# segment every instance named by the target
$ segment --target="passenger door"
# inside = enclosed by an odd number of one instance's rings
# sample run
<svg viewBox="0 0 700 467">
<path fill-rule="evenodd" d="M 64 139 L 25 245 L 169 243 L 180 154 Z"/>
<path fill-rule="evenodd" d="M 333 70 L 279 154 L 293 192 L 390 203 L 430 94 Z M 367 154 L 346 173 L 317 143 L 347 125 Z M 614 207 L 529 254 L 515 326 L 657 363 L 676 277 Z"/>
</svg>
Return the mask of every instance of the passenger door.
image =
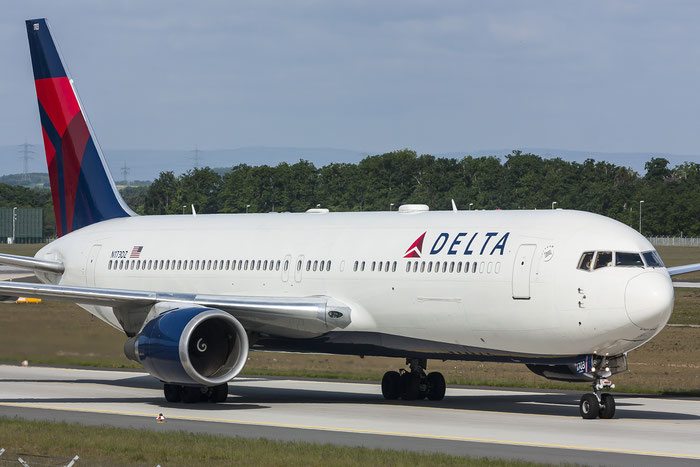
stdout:
<svg viewBox="0 0 700 467">
<path fill-rule="evenodd" d="M 536 249 L 536 245 L 532 244 L 523 244 L 518 248 L 513 266 L 512 281 L 512 293 L 513 299 L 530 299 L 530 285 L 531 271 L 534 253 Z"/>
</svg>

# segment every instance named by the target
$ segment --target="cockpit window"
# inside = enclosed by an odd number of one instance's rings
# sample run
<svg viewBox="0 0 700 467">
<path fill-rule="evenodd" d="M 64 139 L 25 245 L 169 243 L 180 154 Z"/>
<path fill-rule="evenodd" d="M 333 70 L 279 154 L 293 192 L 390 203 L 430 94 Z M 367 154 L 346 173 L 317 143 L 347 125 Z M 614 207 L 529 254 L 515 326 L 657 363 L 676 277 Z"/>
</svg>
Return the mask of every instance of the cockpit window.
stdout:
<svg viewBox="0 0 700 467">
<path fill-rule="evenodd" d="M 594 252 L 584 252 L 582 255 L 578 265 L 578 269 L 585 270 L 590 270 L 591 268 L 592 263 L 594 254 Z"/>
<path fill-rule="evenodd" d="M 644 267 L 644 263 L 642 261 L 641 256 L 637 253 L 616 252 L 615 257 L 615 266 L 636 267 Z"/>
<path fill-rule="evenodd" d="M 594 269 L 598 269 L 603 267 L 612 266 L 613 256 L 612 252 L 606 251 L 598 252 L 595 262 Z"/>
<path fill-rule="evenodd" d="M 645 261 L 648 267 L 665 267 L 657 252 L 655 251 L 648 251 L 642 253 Z"/>
</svg>

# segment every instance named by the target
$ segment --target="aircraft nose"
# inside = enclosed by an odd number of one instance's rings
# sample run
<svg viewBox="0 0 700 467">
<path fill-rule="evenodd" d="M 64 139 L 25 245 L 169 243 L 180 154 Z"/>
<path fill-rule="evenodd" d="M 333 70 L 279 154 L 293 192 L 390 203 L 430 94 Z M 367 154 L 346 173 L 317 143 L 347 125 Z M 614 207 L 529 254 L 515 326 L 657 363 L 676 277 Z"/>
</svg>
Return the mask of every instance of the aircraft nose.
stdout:
<svg viewBox="0 0 700 467">
<path fill-rule="evenodd" d="M 632 323 L 643 329 L 653 329 L 665 325 L 672 312 L 674 296 L 673 287 L 670 277 L 659 272 L 645 272 L 633 278 L 628 282 L 625 293 L 625 304 L 627 315 Z"/>
</svg>

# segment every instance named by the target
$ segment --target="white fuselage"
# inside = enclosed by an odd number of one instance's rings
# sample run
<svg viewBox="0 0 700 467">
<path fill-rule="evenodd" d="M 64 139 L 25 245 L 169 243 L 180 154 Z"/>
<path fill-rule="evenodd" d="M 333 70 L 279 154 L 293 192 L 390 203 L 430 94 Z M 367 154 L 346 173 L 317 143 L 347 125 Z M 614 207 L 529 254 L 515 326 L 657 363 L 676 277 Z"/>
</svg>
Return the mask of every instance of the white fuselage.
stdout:
<svg viewBox="0 0 700 467">
<path fill-rule="evenodd" d="M 475 348 L 491 354 L 568 356 L 585 354 L 618 355 L 641 345 L 661 330 L 672 311 L 673 289 L 665 268 L 635 267 L 607 267 L 590 271 L 576 269 L 583 251 L 639 252 L 654 250 L 651 244 L 634 230 L 610 218 L 578 211 L 549 210 L 545 211 L 477 211 L 400 213 L 396 212 L 147 216 L 113 219 L 77 230 L 44 247 L 36 257 L 64 262 L 65 272 L 57 281 L 62 285 L 238 296 L 299 297 L 322 295 L 340 300 L 352 309 L 352 322 L 344 332 L 379 333 Z M 84 307 L 115 327 L 120 327 L 110 307 Z M 409 249 L 424 232 L 422 248 Z M 467 358 L 457 355 L 445 358 Z"/>
</svg>

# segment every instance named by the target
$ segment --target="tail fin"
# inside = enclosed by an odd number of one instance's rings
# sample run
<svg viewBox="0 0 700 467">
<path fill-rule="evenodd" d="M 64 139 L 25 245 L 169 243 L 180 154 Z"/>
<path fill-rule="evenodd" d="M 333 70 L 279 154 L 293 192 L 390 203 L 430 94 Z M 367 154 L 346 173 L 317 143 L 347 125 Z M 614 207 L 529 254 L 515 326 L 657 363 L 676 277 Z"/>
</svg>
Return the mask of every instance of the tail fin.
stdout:
<svg viewBox="0 0 700 467">
<path fill-rule="evenodd" d="M 134 215 L 120 196 L 85 116 L 70 78 L 65 68 L 55 44 L 46 19 L 26 20 L 27 30 L 47 161 L 58 236 L 64 235 L 72 231 L 103 220 Z"/>
</svg>

